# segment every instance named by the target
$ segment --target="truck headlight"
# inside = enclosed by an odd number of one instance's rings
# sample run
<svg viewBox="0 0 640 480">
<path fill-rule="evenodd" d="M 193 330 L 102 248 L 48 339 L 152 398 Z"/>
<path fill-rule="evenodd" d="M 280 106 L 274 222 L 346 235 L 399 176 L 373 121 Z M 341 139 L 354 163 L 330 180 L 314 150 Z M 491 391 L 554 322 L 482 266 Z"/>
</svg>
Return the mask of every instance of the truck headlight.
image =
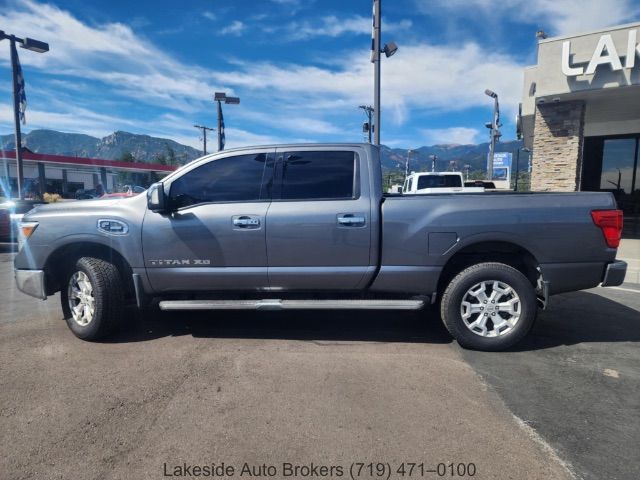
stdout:
<svg viewBox="0 0 640 480">
<path fill-rule="evenodd" d="M 20 222 L 18 232 L 18 239 L 19 249 L 21 249 L 26 241 L 34 232 L 38 226 L 38 222 Z"/>
</svg>

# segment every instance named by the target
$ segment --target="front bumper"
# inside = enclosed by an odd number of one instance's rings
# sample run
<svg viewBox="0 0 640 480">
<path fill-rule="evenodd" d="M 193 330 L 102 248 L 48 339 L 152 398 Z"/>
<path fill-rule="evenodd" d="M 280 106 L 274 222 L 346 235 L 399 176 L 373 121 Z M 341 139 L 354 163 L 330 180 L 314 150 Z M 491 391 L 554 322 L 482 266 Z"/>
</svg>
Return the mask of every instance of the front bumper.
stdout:
<svg viewBox="0 0 640 480">
<path fill-rule="evenodd" d="M 44 300 L 47 298 L 45 286 L 45 274 L 43 270 L 30 270 L 14 269 L 17 288 L 22 292 L 28 295 Z"/>
<path fill-rule="evenodd" d="M 623 283 L 626 273 L 627 267 L 627 263 L 619 260 L 615 260 L 615 261 L 607 265 L 602 283 L 602 286 L 617 286 Z"/>
</svg>

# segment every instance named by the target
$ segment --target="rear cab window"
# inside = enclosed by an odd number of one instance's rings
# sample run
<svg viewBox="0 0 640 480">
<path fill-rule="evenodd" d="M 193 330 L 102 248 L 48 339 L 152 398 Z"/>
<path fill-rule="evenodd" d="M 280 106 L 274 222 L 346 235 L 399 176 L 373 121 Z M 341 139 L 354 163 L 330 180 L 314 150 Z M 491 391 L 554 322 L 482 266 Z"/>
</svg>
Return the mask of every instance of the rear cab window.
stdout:
<svg viewBox="0 0 640 480">
<path fill-rule="evenodd" d="M 299 151 L 286 151 L 278 155 L 278 184 L 277 193 L 274 193 L 274 200 L 336 200 L 355 199 L 359 197 L 359 182 L 358 155 L 353 151 L 314 151 L 303 150 Z"/>
<path fill-rule="evenodd" d="M 418 178 L 418 190 L 428 188 L 443 188 L 462 187 L 462 185 L 460 177 L 456 175 L 423 175 Z"/>
</svg>

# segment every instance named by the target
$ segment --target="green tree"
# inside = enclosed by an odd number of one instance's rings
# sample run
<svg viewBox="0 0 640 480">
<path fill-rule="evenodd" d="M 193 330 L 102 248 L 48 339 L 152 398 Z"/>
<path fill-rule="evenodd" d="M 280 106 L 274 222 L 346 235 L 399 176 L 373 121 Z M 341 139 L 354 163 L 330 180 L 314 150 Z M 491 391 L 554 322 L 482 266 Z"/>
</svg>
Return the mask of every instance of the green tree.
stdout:
<svg viewBox="0 0 640 480">
<path fill-rule="evenodd" d="M 163 153 L 156 154 L 154 157 L 154 163 L 156 163 L 162 165 L 167 165 L 168 163 L 167 155 L 163 152 Z"/>
<path fill-rule="evenodd" d="M 118 172 L 118 187 L 134 183 L 134 176 L 132 172 Z M 129 151 L 125 151 L 120 155 L 119 161 L 130 163 L 135 163 L 136 161 L 135 156 Z"/>
<path fill-rule="evenodd" d="M 180 164 L 179 163 L 175 152 L 173 148 L 167 143 L 165 145 L 167 153 L 166 154 L 167 160 L 167 164 L 172 166 L 176 166 Z"/>
<path fill-rule="evenodd" d="M 129 151 L 124 151 L 121 155 L 119 160 L 123 162 L 134 163 L 137 161 L 134 155 Z"/>
</svg>

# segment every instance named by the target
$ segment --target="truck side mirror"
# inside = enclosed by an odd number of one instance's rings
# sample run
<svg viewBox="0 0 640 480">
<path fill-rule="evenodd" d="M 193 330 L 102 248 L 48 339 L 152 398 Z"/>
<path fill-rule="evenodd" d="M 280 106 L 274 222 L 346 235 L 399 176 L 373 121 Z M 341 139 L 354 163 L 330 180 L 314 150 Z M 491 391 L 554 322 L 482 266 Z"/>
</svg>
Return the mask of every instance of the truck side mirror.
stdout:
<svg viewBox="0 0 640 480">
<path fill-rule="evenodd" d="M 161 182 L 157 182 L 150 186 L 147 192 L 147 203 L 149 210 L 156 212 L 161 212 L 167 209 L 167 198 L 164 189 L 164 184 Z"/>
</svg>

